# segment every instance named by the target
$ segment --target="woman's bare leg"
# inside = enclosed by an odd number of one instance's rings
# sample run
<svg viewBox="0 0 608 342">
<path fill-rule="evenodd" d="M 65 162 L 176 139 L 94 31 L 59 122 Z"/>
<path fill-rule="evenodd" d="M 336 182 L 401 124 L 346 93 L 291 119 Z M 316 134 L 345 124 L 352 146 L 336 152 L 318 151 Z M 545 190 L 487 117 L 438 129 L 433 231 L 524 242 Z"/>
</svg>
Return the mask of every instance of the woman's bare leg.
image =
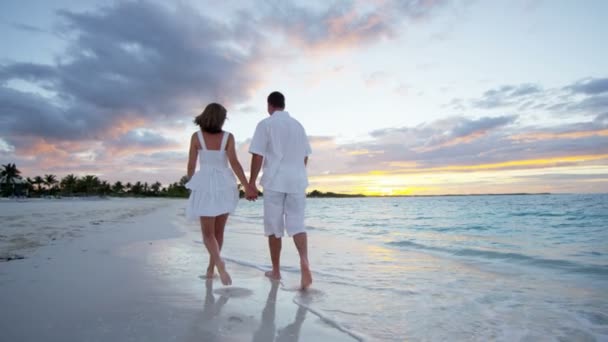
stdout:
<svg viewBox="0 0 608 342">
<path fill-rule="evenodd" d="M 217 267 L 220 277 L 222 284 L 226 285 L 230 285 L 232 281 L 230 276 L 226 270 L 224 261 L 221 259 L 219 246 L 215 236 L 215 225 L 216 217 L 201 217 L 200 220 L 203 231 L 203 240 L 206 247 L 210 255 L 210 259 L 213 264 Z"/>
<path fill-rule="evenodd" d="M 222 248 L 223 244 L 225 225 L 227 221 L 229 214 L 225 214 L 217 216 L 216 215 L 214 234 L 219 247 L 220 253 Z M 213 278 L 215 265 L 210 258 L 206 274 L 207 278 Z"/>
</svg>

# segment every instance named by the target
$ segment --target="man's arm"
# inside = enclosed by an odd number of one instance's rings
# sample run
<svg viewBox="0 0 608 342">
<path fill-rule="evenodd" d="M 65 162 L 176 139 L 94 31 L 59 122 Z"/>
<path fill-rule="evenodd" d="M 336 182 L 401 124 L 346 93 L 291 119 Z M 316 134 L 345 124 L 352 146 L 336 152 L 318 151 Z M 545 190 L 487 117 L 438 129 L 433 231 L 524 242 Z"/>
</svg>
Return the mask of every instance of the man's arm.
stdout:
<svg viewBox="0 0 608 342">
<path fill-rule="evenodd" d="M 308 157 L 307 155 L 304 159 L 304 163 L 306 167 L 307 166 L 308 158 Z"/>
<path fill-rule="evenodd" d="M 265 121 L 263 119 L 256 127 L 249 149 L 249 151 L 252 155 L 250 171 L 250 175 L 249 184 L 254 187 L 259 173 L 261 169 L 263 161 L 264 155 L 265 155 L 268 143 L 268 136 L 265 125 Z"/>
<path fill-rule="evenodd" d="M 263 162 L 263 156 L 255 153 L 252 153 L 251 167 L 250 172 L 250 178 L 249 183 L 250 185 L 255 186 L 256 181 Z"/>
</svg>

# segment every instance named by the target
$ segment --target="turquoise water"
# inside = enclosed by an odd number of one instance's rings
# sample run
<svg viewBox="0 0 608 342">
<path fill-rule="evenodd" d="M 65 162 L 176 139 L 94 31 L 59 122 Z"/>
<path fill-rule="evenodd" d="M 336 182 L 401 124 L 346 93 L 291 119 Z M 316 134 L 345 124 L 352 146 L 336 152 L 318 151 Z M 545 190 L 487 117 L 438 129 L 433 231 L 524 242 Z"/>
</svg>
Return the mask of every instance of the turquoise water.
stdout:
<svg viewBox="0 0 608 342">
<path fill-rule="evenodd" d="M 307 215 L 311 259 L 315 280 L 309 306 L 331 321 L 368 340 L 521 340 L 525 341 L 552 340 L 583 341 L 608 340 L 608 195 L 516 195 L 510 196 L 471 196 L 329 199 L 308 199 Z M 224 254 L 234 262 L 263 269 L 269 265 L 265 242 L 261 234 L 262 204 L 242 201 L 228 224 Z M 282 251 L 285 283 L 297 283 L 298 272 L 295 248 L 287 240 Z"/>
</svg>

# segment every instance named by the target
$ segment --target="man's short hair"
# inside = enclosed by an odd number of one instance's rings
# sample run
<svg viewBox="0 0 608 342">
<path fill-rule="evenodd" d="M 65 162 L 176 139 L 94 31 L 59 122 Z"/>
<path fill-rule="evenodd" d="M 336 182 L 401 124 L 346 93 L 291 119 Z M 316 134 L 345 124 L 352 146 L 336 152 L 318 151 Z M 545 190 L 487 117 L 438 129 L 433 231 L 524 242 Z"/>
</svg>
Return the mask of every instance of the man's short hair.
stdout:
<svg viewBox="0 0 608 342">
<path fill-rule="evenodd" d="M 283 94 L 277 91 L 270 93 L 267 100 L 268 104 L 269 104 L 276 108 L 285 108 L 285 98 Z"/>
</svg>

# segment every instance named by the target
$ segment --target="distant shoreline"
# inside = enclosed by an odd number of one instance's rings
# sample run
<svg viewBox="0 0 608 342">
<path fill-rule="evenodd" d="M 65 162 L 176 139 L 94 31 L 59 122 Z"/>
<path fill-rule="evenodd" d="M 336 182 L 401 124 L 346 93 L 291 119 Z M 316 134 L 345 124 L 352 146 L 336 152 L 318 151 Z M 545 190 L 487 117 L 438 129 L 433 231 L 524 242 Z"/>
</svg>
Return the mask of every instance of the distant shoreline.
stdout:
<svg viewBox="0 0 608 342">
<path fill-rule="evenodd" d="M 312 193 L 307 194 L 307 197 L 312 198 L 381 198 L 404 197 L 444 197 L 467 196 L 523 196 L 546 195 L 559 195 L 552 193 L 548 192 L 536 193 L 497 193 L 475 194 L 454 194 L 418 195 L 374 195 L 352 194 L 347 194 L 337 193 L 327 192 L 329 193 L 311 194 Z M 563 193 L 564 196 L 571 193 Z"/>
<path fill-rule="evenodd" d="M 556 194 L 549 192 L 524 192 L 502 193 L 473 194 L 450 194 L 428 195 L 374 195 L 352 194 L 345 194 L 330 192 L 320 193 L 314 194 L 308 192 L 307 197 L 312 198 L 358 198 L 365 197 L 369 198 L 384 197 L 443 197 L 466 196 L 527 196 L 550 195 L 568 195 L 567 193 L 561 194 Z"/>
<path fill-rule="evenodd" d="M 543 193 L 498 193 L 476 194 L 449 194 L 427 195 L 406 195 L 384 196 L 374 196 L 377 197 L 443 197 L 466 196 L 522 196 L 545 195 L 557 195 L 553 193 L 545 192 Z"/>
</svg>

